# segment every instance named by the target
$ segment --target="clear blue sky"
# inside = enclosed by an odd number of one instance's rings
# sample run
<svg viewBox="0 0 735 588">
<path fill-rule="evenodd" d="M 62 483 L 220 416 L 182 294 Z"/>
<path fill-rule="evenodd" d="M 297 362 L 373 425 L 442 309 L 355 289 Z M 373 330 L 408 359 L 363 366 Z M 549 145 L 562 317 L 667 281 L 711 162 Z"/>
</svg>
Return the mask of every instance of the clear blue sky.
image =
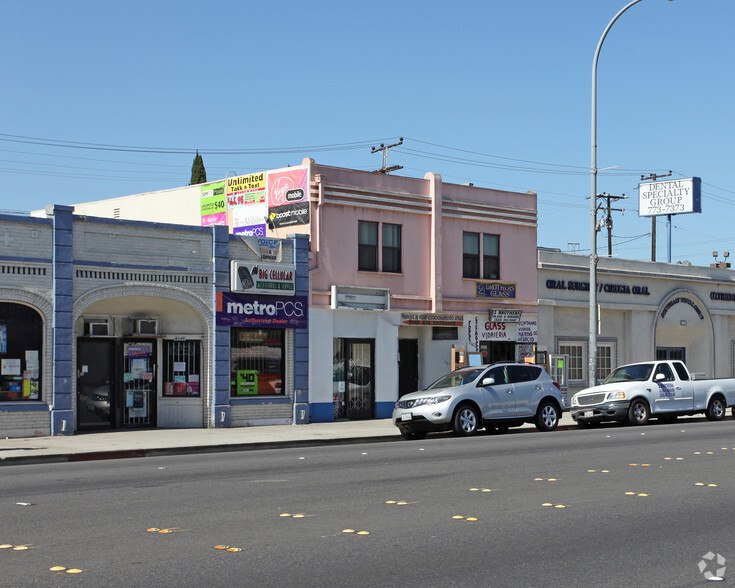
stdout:
<svg viewBox="0 0 735 588">
<path fill-rule="evenodd" d="M 604 28 L 628 0 L 340 1 L 132 1 L 9 2 L 3 9 L 1 44 L 4 75 L 0 117 L 0 210 L 29 211 L 52 203 L 69 204 L 187 185 L 195 149 L 202 152 L 209 180 L 298 163 L 307 155 L 322 164 L 372 170 L 383 161 L 369 147 L 405 138 L 404 145 L 389 152 L 389 163 L 405 166 L 398 174 L 421 177 L 428 171 L 439 172 L 446 181 L 525 192 L 536 190 L 539 204 L 539 246 L 589 252 L 590 85 L 593 53 Z M 735 4 L 734 0 L 645 0 L 629 9 L 613 27 L 603 47 L 598 69 L 598 168 L 618 167 L 600 174 L 597 191 L 630 196 L 613 219 L 614 255 L 649 260 L 651 220 L 637 216 L 637 186 L 641 174 L 674 172 L 673 178 L 700 176 L 703 182 L 702 213 L 673 216 L 672 260 L 709 265 L 713 250 L 735 252 L 734 122 Z M 658 218 L 658 261 L 666 261 L 666 217 Z M 599 253 L 607 254 L 607 233 L 598 237 Z"/>
</svg>

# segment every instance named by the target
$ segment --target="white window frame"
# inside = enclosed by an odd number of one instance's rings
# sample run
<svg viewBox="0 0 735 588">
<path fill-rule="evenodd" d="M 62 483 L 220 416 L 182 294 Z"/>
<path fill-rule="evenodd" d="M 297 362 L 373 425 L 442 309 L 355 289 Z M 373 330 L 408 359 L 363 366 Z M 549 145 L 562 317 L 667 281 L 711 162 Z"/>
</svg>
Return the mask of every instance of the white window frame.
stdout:
<svg viewBox="0 0 735 588">
<path fill-rule="evenodd" d="M 588 379 L 589 370 L 588 353 L 588 340 L 577 338 L 558 338 L 556 342 L 557 354 L 565 354 L 569 356 L 568 370 L 568 379 L 570 384 L 582 384 L 586 386 Z M 613 338 L 598 338 L 598 342 L 597 381 L 602 381 L 613 370 L 617 367 L 617 340 Z M 576 358 L 580 356 L 569 353 L 568 349 L 561 350 L 564 347 L 579 347 L 581 350 L 581 366 L 572 368 L 573 363 Z M 609 358 L 608 365 L 601 365 L 600 358 L 603 357 L 607 360 L 608 356 L 603 356 L 600 352 L 602 348 L 609 350 Z M 582 378 L 572 377 L 572 369 L 577 369 L 581 371 Z"/>
</svg>

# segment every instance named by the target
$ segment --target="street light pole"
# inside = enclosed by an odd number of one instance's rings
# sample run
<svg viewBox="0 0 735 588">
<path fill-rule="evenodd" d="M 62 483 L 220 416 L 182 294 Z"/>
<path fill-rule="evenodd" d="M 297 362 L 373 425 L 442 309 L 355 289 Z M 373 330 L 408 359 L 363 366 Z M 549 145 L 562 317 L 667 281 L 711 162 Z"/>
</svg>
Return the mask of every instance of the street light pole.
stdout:
<svg viewBox="0 0 735 588">
<path fill-rule="evenodd" d="M 605 29 L 599 41 L 594 55 L 592 69 L 591 128 L 591 168 L 590 211 L 590 267 L 589 290 L 589 335 L 588 358 L 588 381 L 590 387 L 596 385 L 597 357 L 598 316 L 597 299 L 597 263 L 598 259 L 597 250 L 597 145 L 597 68 L 600 51 L 608 32 L 621 15 L 634 5 L 643 0 L 633 0 L 618 12 L 609 23 Z"/>
</svg>

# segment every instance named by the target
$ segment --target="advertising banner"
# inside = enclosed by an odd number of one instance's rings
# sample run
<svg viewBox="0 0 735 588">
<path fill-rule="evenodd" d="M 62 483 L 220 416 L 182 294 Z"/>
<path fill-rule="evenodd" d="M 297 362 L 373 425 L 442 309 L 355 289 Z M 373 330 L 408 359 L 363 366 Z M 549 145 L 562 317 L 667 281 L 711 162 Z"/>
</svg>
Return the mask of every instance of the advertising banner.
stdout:
<svg viewBox="0 0 735 588">
<path fill-rule="evenodd" d="M 701 213 L 701 179 L 697 177 L 683 179 L 660 181 L 639 184 L 639 217 L 690 213 Z"/>
<path fill-rule="evenodd" d="M 262 237 L 266 237 L 266 227 L 265 223 L 268 213 L 266 202 L 250 203 L 244 206 L 237 206 L 231 209 L 232 218 L 233 234 Z"/>
<path fill-rule="evenodd" d="M 516 283 L 490 282 L 481 282 L 475 282 L 475 298 L 500 299 L 516 299 Z"/>
<path fill-rule="evenodd" d="M 537 343 L 538 337 L 538 323 L 536 317 L 529 319 L 520 321 L 518 325 L 518 330 L 517 343 Z"/>
<path fill-rule="evenodd" d="M 265 203 L 265 172 L 257 173 L 227 178 L 227 203 L 229 207 L 233 207 L 256 203 Z"/>
<path fill-rule="evenodd" d="M 462 326 L 464 318 L 463 314 L 447 314 L 425 313 L 401 313 L 401 322 L 403 325 L 434 326 Z"/>
<path fill-rule="evenodd" d="M 265 171 L 251 174 L 227 178 L 226 195 L 227 205 L 231 215 L 232 230 L 234 234 L 240 234 L 260 236 L 266 236 L 266 218 L 268 213 L 266 199 L 266 186 Z"/>
<path fill-rule="evenodd" d="M 200 189 L 200 204 L 201 226 L 218 225 L 227 225 L 225 186 L 223 181 L 212 183 L 203 185 Z"/>
<path fill-rule="evenodd" d="M 308 296 L 285 297 L 268 295 L 238 295 L 218 290 L 216 294 L 216 325 L 221 326 L 263 328 L 306 328 L 308 323 Z"/>
<path fill-rule="evenodd" d="M 309 223 L 309 167 L 298 167 L 296 168 L 287 168 L 267 172 L 269 221 L 276 228 Z"/>
<path fill-rule="evenodd" d="M 254 263 L 232 260 L 230 264 L 231 281 L 230 288 L 232 292 L 255 293 L 271 293 L 285 295 L 293 295 L 295 291 L 295 265 Z"/>
<path fill-rule="evenodd" d="M 281 263 L 282 258 L 282 240 L 275 238 L 267 238 L 240 236 L 241 240 L 256 254 L 261 261 Z"/>
<path fill-rule="evenodd" d="M 509 323 L 513 322 L 515 323 L 520 322 L 522 313 L 522 311 L 517 309 L 490 309 L 488 319 L 492 322 L 505 322 Z"/>
</svg>

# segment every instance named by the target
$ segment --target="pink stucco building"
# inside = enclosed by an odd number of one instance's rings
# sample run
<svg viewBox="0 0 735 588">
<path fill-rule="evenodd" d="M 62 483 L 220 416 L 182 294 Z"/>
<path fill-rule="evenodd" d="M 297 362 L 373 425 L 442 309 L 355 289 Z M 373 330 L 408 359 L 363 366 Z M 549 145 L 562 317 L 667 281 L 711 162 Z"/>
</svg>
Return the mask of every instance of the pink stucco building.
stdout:
<svg viewBox="0 0 735 588">
<path fill-rule="evenodd" d="M 535 193 L 517 193 L 444 183 L 438 174 L 430 173 L 419 179 L 330 167 L 307 162 L 310 166 L 311 190 L 310 232 L 310 398 L 312 419 L 388 417 L 398 396 L 424 386 L 454 367 L 453 351 L 478 352 L 482 355 L 456 354 L 455 359 L 494 361 L 534 356 L 537 311 L 536 250 L 537 209 Z"/>
</svg>

